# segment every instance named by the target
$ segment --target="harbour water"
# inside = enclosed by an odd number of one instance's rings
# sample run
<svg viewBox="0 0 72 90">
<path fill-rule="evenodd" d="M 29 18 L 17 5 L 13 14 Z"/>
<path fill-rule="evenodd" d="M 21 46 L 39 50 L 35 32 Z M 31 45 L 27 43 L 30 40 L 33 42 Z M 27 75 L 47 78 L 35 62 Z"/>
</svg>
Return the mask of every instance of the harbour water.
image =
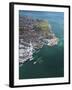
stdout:
<svg viewBox="0 0 72 90">
<path fill-rule="evenodd" d="M 42 19 L 46 20 L 44 19 L 48 20 L 48 21 L 50 24 L 53 32 L 59 39 L 59 43 L 57 45 L 51 46 L 45 45 L 41 48 L 35 51 L 35 53 L 33 53 L 32 58 L 34 59 L 30 60 L 27 60 L 27 61 L 23 63 L 21 67 L 19 67 L 19 79 L 24 79 L 39 78 L 48 78 L 59 77 L 63 77 L 64 75 L 64 13 L 62 12 L 46 12 L 30 11 L 19 11 L 19 13 L 22 17 L 23 15 L 27 16 L 31 16 L 33 18 L 38 19 Z"/>
</svg>

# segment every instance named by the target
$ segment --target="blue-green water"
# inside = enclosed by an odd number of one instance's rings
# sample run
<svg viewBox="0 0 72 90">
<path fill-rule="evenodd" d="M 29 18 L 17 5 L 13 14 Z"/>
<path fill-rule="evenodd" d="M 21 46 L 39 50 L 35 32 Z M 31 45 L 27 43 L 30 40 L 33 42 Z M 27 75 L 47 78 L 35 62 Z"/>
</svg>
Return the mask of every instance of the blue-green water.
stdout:
<svg viewBox="0 0 72 90">
<path fill-rule="evenodd" d="M 38 53 L 34 53 L 33 56 L 34 59 L 32 61 L 28 61 L 24 63 L 20 68 L 19 66 L 19 79 L 24 79 L 39 78 L 46 78 L 59 77 L 63 77 L 64 75 L 64 13 L 62 12 L 46 12 L 30 11 L 20 11 L 20 13 L 18 14 L 23 15 L 32 16 L 30 17 L 37 19 L 35 18 L 40 19 L 44 19 L 48 20 L 48 21 L 51 25 L 52 26 L 52 30 L 59 39 L 59 41 L 58 45 L 52 46 L 52 47 L 45 45 L 40 49 L 39 49 Z M 36 61 L 36 64 L 33 63 Z"/>
</svg>

